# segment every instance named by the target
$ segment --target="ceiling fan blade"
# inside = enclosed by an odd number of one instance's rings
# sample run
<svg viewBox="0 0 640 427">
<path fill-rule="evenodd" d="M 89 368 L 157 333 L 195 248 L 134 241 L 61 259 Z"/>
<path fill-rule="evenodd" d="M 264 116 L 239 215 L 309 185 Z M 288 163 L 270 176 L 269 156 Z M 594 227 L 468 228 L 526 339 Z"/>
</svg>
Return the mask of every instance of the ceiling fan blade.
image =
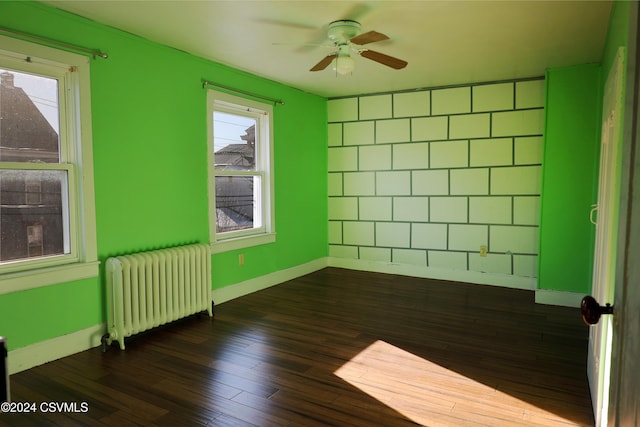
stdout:
<svg viewBox="0 0 640 427">
<path fill-rule="evenodd" d="M 372 11 L 372 7 L 368 4 L 363 2 L 355 5 L 344 14 L 344 19 L 354 20 L 357 21 Z"/>
<path fill-rule="evenodd" d="M 271 44 L 274 46 L 297 46 L 302 47 L 300 46 L 322 47 L 331 48 L 334 49 L 335 45 L 334 44 L 324 43 L 304 43 L 284 42 L 275 42 Z"/>
<path fill-rule="evenodd" d="M 351 42 L 358 45 L 362 45 L 374 42 L 376 42 L 390 39 L 389 37 L 381 33 L 374 31 L 370 31 L 365 33 L 358 35 L 350 39 L 350 43 Z"/>
<path fill-rule="evenodd" d="M 283 26 L 293 28 L 300 29 L 317 30 L 319 26 L 310 24 L 294 22 L 284 20 L 268 18 L 258 18 L 253 21 L 257 22 L 273 25 Z"/>
<path fill-rule="evenodd" d="M 360 52 L 361 56 L 390 67 L 396 69 L 401 69 L 407 66 L 408 64 L 406 61 L 378 52 L 370 50 L 364 50 Z"/>
<path fill-rule="evenodd" d="M 313 67 L 309 70 L 312 71 L 319 71 L 323 70 L 329 66 L 333 60 L 333 59 L 337 57 L 337 54 L 332 54 L 330 55 L 329 55 L 324 58 Z"/>
</svg>

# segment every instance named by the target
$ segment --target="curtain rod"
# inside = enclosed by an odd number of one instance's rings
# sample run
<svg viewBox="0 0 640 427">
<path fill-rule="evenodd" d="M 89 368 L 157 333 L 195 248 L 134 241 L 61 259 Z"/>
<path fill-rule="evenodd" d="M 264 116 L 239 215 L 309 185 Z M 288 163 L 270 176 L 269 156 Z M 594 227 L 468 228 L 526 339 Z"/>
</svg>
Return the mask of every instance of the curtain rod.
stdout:
<svg viewBox="0 0 640 427">
<path fill-rule="evenodd" d="M 4 27 L 0 27 L 0 32 L 32 41 L 40 42 L 64 48 L 88 55 L 91 55 L 93 58 L 100 57 L 107 60 L 108 54 L 95 49 L 86 48 L 42 37 L 18 31 Z"/>
<path fill-rule="evenodd" d="M 276 104 L 285 105 L 284 101 L 277 99 L 259 95 L 241 90 L 236 89 L 229 87 L 213 83 L 203 79 L 203 88 L 210 86 L 219 88 L 240 94 L 246 95 L 264 100 L 270 101 Z"/>
</svg>

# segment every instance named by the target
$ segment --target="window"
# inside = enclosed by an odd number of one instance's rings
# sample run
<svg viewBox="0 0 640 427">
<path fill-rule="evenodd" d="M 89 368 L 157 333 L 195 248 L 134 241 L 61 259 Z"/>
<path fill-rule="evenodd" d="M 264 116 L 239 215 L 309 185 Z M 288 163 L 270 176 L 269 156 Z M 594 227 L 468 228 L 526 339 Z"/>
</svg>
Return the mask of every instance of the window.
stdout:
<svg viewBox="0 0 640 427">
<path fill-rule="evenodd" d="M 41 256 L 44 255 L 43 240 L 43 230 L 41 224 L 36 224 L 27 227 L 28 256 L 29 257 Z"/>
<path fill-rule="evenodd" d="M 1 293 L 97 275 L 97 261 L 95 239 L 95 214 L 93 206 L 93 183 L 89 99 L 88 58 L 54 49 L 0 36 L 0 149 L 0 263 Z"/>
<path fill-rule="evenodd" d="M 207 95 L 208 113 L 210 223 L 212 250 L 218 252 L 275 241 L 271 173 L 272 109 L 270 105 L 210 90 Z"/>
<path fill-rule="evenodd" d="M 25 181 L 25 203 L 29 205 L 40 204 L 42 200 L 42 188 L 40 180 L 31 178 Z M 2 148 L 0 146 L 0 159 L 1 157 Z"/>
</svg>

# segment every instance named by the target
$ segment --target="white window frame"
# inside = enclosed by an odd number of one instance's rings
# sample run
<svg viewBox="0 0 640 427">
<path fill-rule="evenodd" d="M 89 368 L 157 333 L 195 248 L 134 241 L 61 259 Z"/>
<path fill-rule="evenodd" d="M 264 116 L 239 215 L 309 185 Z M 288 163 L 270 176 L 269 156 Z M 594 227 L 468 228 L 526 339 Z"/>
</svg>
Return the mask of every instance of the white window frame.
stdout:
<svg viewBox="0 0 640 427">
<path fill-rule="evenodd" d="M 243 98 L 214 90 L 207 90 L 207 133 L 208 169 L 210 244 L 212 252 L 216 253 L 275 242 L 276 236 L 275 227 L 273 179 L 273 105 Z M 247 116 L 256 120 L 256 154 L 255 171 L 248 172 L 224 171 L 216 171 L 214 164 L 214 121 L 213 116 L 215 111 Z M 238 176 L 257 175 L 261 177 L 260 200 L 255 201 L 256 209 L 259 209 L 261 220 L 260 226 L 250 229 L 222 232 L 217 232 L 216 221 L 216 206 L 215 179 L 217 175 L 228 176 Z"/>
<path fill-rule="evenodd" d="M 62 170 L 67 172 L 67 191 L 68 203 L 63 203 L 68 209 L 63 220 L 68 231 L 69 254 L 19 261 L 0 266 L 0 294 L 94 277 L 99 275 L 97 255 L 91 121 L 90 78 L 90 66 L 88 57 L 0 35 L 0 67 L 29 73 L 57 78 L 59 82 L 60 138 L 61 163 L 52 164 L 26 163 L 0 163 L 0 169 Z"/>
</svg>

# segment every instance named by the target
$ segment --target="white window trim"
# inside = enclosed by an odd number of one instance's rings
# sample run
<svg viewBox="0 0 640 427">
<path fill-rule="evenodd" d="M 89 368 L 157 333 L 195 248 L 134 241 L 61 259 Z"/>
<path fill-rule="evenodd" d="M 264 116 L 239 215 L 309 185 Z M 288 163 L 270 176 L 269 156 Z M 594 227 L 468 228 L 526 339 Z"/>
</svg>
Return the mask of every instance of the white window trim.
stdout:
<svg viewBox="0 0 640 427">
<path fill-rule="evenodd" d="M 69 176 L 70 181 L 75 184 L 70 186 L 69 191 L 74 202 L 69 207 L 75 211 L 69 218 L 75 218 L 76 224 L 71 224 L 70 237 L 75 245 L 75 254 L 68 258 L 61 257 L 52 263 L 45 259 L 33 263 L 25 262 L 25 270 L 8 272 L 0 274 L 0 294 L 4 294 L 43 286 L 95 277 L 99 275 L 99 263 L 97 259 L 97 251 L 93 165 L 90 86 L 90 59 L 87 57 L 8 37 L 0 36 L 0 54 L 24 62 L 29 58 L 29 62 L 45 66 L 66 67 L 75 67 L 74 73 L 66 73 L 67 97 L 74 100 L 75 108 L 66 118 L 68 131 L 76 143 L 66 148 L 73 165 L 62 164 L 61 168 L 69 170 L 75 177 Z"/>
<path fill-rule="evenodd" d="M 210 243 L 212 254 L 275 242 L 276 238 L 275 227 L 273 174 L 273 106 L 268 104 L 244 98 L 213 90 L 208 90 L 207 95 L 207 136 L 208 170 Z M 258 157 L 262 162 L 261 168 L 263 177 L 262 190 L 262 227 L 250 230 L 240 230 L 236 232 L 216 233 L 215 175 L 213 143 L 213 114 L 215 110 L 224 110 L 225 107 L 233 109 L 240 107 L 245 110 L 250 109 L 266 112 L 268 119 L 260 124 L 261 131 L 265 131 L 263 137 L 259 139 L 256 148 L 258 152 Z"/>
</svg>

